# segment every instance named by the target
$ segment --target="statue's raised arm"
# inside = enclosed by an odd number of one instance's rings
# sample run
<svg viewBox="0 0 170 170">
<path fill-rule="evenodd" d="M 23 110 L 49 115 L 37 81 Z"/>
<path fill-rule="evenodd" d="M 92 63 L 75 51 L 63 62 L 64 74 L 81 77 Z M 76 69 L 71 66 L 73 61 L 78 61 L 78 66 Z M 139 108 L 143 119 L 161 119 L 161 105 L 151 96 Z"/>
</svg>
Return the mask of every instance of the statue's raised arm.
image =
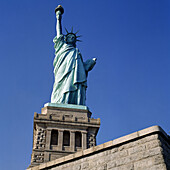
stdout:
<svg viewBox="0 0 170 170">
<path fill-rule="evenodd" d="M 62 15 L 64 12 L 64 10 L 62 6 L 60 5 L 58 5 L 58 8 L 57 6 L 55 10 L 57 21 L 56 26 L 57 38 L 59 38 L 62 33 L 62 27 L 61 23 Z"/>
</svg>

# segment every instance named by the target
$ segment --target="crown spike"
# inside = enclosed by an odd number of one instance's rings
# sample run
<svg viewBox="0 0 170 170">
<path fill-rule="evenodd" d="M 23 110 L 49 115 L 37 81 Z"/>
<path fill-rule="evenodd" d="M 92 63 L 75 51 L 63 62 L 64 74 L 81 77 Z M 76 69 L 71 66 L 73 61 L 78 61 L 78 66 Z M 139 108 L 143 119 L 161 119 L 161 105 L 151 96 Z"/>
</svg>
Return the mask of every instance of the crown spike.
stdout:
<svg viewBox="0 0 170 170">
<path fill-rule="evenodd" d="M 71 33 L 73 33 L 73 27 L 72 25 Z"/>
<path fill-rule="evenodd" d="M 65 27 L 65 29 L 68 35 L 68 33 L 69 33 L 67 29 Z"/>
<path fill-rule="evenodd" d="M 78 38 L 76 41 L 82 42 L 82 40 L 78 40 Z"/>
<path fill-rule="evenodd" d="M 81 30 L 79 30 L 74 34 L 76 34 Z"/>
<path fill-rule="evenodd" d="M 82 35 L 78 35 L 80 36 L 76 36 L 77 38 L 82 37 Z"/>
</svg>

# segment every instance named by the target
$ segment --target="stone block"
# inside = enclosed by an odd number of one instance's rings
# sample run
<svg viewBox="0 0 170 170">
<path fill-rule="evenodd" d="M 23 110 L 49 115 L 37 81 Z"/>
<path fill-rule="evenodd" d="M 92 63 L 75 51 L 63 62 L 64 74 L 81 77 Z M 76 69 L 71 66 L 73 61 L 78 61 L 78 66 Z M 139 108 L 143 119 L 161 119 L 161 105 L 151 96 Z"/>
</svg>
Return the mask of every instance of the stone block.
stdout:
<svg viewBox="0 0 170 170">
<path fill-rule="evenodd" d="M 119 166 L 130 163 L 131 161 L 130 157 L 122 157 L 124 158 L 120 158 L 116 160 L 116 166 Z"/>
<path fill-rule="evenodd" d="M 159 164 L 163 164 L 164 162 L 164 160 L 163 155 L 160 154 L 153 157 L 153 164 L 155 165 Z"/>
<path fill-rule="evenodd" d="M 158 140 L 154 140 L 146 143 L 146 148 L 147 150 L 157 147 L 161 145 L 161 142 Z"/>
<path fill-rule="evenodd" d="M 107 167 L 109 170 L 115 167 L 116 167 L 116 162 L 113 160 L 107 163 Z"/>
<path fill-rule="evenodd" d="M 98 166 L 98 170 L 107 170 L 107 164 L 103 164 L 105 165 L 101 165 L 99 168 Z"/>
<path fill-rule="evenodd" d="M 39 169 L 45 169 L 47 165 L 48 164 L 44 163 L 39 165 Z"/>
<path fill-rule="evenodd" d="M 154 165 L 152 156 L 151 158 L 141 160 L 134 163 L 134 169 L 137 169 L 135 170 L 141 169 L 141 170 L 145 168 L 148 168 Z"/>
<path fill-rule="evenodd" d="M 138 145 L 140 146 L 136 146 L 132 148 L 128 149 L 128 152 L 130 155 L 138 152 L 145 151 L 146 150 L 146 146 L 144 145 Z"/>
<path fill-rule="evenodd" d="M 139 139 L 139 144 L 145 144 L 143 143 L 149 142 L 153 140 L 158 140 L 158 134 L 152 134 L 150 135 L 145 137 L 140 140 Z"/>
<path fill-rule="evenodd" d="M 150 157 L 161 153 L 162 154 L 163 149 L 161 147 L 157 147 L 149 150 L 149 155 Z"/>
<path fill-rule="evenodd" d="M 157 165 L 155 165 L 146 169 L 150 170 L 168 170 L 165 165 L 161 164 Z"/>
<path fill-rule="evenodd" d="M 112 159 L 116 159 L 119 158 L 119 152 L 115 152 L 110 155 Z"/>
<path fill-rule="evenodd" d="M 78 165 L 73 166 L 75 167 L 75 170 L 81 170 L 81 165 L 80 164 Z"/>
<path fill-rule="evenodd" d="M 83 151 L 79 151 L 79 152 L 74 153 L 74 158 L 79 157 L 83 155 Z"/>
<path fill-rule="evenodd" d="M 69 154 L 71 155 L 68 155 L 62 158 L 64 158 L 64 161 L 67 161 L 72 159 L 76 156 L 73 154 Z"/>
<path fill-rule="evenodd" d="M 111 141 L 104 143 L 103 146 L 105 148 L 113 146 L 113 142 Z"/>
<path fill-rule="evenodd" d="M 86 170 L 85 169 L 87 170 L 89 167 L 89 163 L 88 162 L 84 162 L 83 164 L 82 162 L 82 170 Z"/>
<path fill-rule="evenodd" d="M 112 154 L 118 151 L 118 148 L 112 148 L 111 151 Z"/>
<path fill-rule="evenodd" d="M 104 157 L 98 157 L 97 161 L 96 159 L 97 165 L 97 167 L 99 167 L 103 165 L 103 163 L 104 165 L 106 161 L 105 161 Z"/>
<path fill-rule="evenodd" d="M 104 144 L 100 144 L 100 145 L 94 147 L 93 150 L 94 151 L 98 151 L 104 148 Z"/>
<path fill-rule="evenodd" d="M 91 148 L 84 150 L 83 151 L 83 155 L 86 155 L 92 153 L 94 150 L 93 146 L 92 148 Z"/>
<path fill-rule="evenodd" d="M 121 137 L 112 141 L 114 142 L 111 144 L 115 145 L 125 142 L 129 140 L 130 140 L 134 139 L 138 137 L 138 133 L 137 132 L 130 134 L 123 137 Z"/>
<path fill-rule="evenodd" d="M 119 153 L 119 157 L 127 157 L 128 155 L 128 150 L 123 150 L 119 152 L 117 153 Z"/>
<path fill-rule="evenodd" d="M 120 166 L 109 169 L 110 170 L 134 170 L 134 165 L 132 164 L 128 164 L 126 165 Z"/>
<path fill-rule="evenodd" d="M 97 167 L 97 163 L 96 158 L 93 157 L 93 158 L 88 161 L 89 163 L 89 169 L 91 169 L 95 167 Z"/>
<path fill-rule="evenodd" d="M 46 163 L 46 166 L 49 167 L 55 164 L 55 160 L 51 161 L 50 161 Z"/>
</svg>

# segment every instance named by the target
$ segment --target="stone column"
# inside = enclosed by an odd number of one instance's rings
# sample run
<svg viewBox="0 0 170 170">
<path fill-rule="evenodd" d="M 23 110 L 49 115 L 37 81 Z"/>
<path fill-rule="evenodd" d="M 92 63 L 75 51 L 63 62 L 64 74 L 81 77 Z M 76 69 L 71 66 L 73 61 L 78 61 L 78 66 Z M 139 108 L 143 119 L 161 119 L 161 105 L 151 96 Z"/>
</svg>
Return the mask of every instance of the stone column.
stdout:
<svg viewBox="0 0 170 170">
<path fill-rule="evenodd" d="M 49 150 L 50 149 L 51 137 L 51 132 L 52 130 L 51 129 L 47 129 L 46 142 L 46 149 Z"/>
<path fill-rule="evenodd" d="M 83 151 L 85 149 L 87 149 L 87 132 L 82 132 L 82 147 Z"/>
<path fill-rule="evenodd" d="M 62 151 L 63 149 L 63 131 L 65 130 L 58 130 L 58 150 Z"/>
<path fill-rule="evenodd" d="M 70 131 L 70 151 L 74 152 L 75 150 L 75 131 Z"/>
<path fill-rule="evenodd" d="M 51 138 L 51 132 L 52 130 L 51 129 L 47 129 L 46 136 L 46 143 L 45 148 L 46 150 L 50 150 Z M 48 162 L 49 160 L 49 152 L 44 152 L 44 162 Z"/>
</svg>

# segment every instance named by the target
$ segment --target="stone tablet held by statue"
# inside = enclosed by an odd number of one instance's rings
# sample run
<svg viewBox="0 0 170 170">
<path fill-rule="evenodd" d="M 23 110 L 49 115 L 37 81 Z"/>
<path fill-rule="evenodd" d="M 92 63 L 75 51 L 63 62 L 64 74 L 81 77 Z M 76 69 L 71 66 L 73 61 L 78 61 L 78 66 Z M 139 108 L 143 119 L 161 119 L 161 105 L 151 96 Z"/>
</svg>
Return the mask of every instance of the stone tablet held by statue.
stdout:
<svg viewBox="0 0 170 170">
<path fill-rule="evenodd" d="M 65 35 L 62 34 L 62 24 L 61 26 L 62 15 L 64 12 L 64 10 L 60 4 L 55 10 L 57 21 L 56 26 L 57 36 L 53 39 L 55 51 L 55 57 L 53 62 L 55 79 L 51 96 L 51 103 L 73 104 L 80 105 L 86 105 L 85 103 L 86 99 L 87 77 L 89 71 L 93 68 L 96 63 L 96 58 L 90 59 L 85 62 L 84 62 L 81 54 L 78 48 L 76 48 L 76 42 L 79 41 L 78 38 L 77 33 L 73 33 L 73 28 L 70 33 L 66 30 L 67 34 Z"/>
</svg>

